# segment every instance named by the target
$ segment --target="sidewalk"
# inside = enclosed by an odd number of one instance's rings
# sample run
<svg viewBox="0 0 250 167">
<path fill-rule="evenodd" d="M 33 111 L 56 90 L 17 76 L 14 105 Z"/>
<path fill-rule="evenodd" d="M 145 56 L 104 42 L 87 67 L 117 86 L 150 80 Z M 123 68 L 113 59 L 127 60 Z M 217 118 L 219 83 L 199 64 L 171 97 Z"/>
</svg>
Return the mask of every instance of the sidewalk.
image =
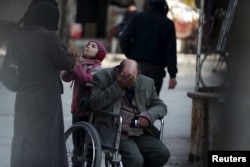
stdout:
<svg viewBox="0 0 250 167">
<path fill-rule="evenodd" d="M 195 80 L 195 55 L 186 55 L 178 54 L 178 66 L 179 72 L 177 76 L 177 80 L 178 84 L 174 90 L 168 90 L 168 76 L 165 78 L 162 90 L 160 96 L 168 106 L 168 113 L 165 119 L 165 127 L 164 132 L 163 141 L 169 149 L 171 154 L 171 158 L 165 167 L 190 167 L 187 161 L 189 152 L 190 140 L 191 115 L 192 101 L 187 96 L 187 92 L 194 90 Z M 13 126 L 14 104 L 15 94 L 6 90 L 0 83 L 0 152 L 0 167 L 9 167 L 10 156 L 11 142 L 13 135 Z M 64 83 L 64 93 L 62 96 L 64 114 L 65 130 L 71 125 L 71 115 L 70 110 L 72 90 L 70 87 L 70 83 Z M 122 55 L 117 55 L 113 58 L 111 54 L 108 55 L 103 62 L 103 67 L 112 67 L 118 64 L 125 57 Z"/>
</svg>

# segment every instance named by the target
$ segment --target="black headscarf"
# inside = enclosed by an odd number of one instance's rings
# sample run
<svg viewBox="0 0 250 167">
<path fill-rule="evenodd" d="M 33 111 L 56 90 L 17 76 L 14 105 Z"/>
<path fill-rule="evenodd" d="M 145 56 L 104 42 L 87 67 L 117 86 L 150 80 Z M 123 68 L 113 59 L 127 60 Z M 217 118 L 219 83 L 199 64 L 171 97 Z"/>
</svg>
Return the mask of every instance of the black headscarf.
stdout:
<svg viewBox="0 0 250 167">
<path fill-rule="evenodd" d="M 41 1 L 29 7 L 28 11 L 25 14 L 23 20 L 24 26 L 40 26 L 47 29 L 52 30 L 58 30 L 59 15 L 59 11 L 57 5 L 53 4 L 53 3 L 45 1 Z"/>
<path fill-rule="evenodd" d="M 38 3 L 42 1 L 48 2 L 56 6 L 58 6 L 58 2 L 57 4 L 56 0 L 33 0 L 30 4 L 28 8 L 29 9 Z"/>
</svg>

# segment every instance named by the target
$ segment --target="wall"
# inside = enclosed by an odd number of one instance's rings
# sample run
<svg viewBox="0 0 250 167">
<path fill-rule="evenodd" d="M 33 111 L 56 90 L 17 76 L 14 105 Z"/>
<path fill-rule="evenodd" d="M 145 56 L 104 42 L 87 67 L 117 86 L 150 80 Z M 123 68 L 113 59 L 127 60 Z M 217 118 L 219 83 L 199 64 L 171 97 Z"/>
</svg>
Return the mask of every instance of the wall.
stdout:
<svg viewBox="0 0 250 167">
<path fill-rule="evenodd" d="M 28 6 L 31 1 L 32 0 L 0 0 L 0 21 L 5 21 L 18 22 L 23 15 Z"/>
</svg>

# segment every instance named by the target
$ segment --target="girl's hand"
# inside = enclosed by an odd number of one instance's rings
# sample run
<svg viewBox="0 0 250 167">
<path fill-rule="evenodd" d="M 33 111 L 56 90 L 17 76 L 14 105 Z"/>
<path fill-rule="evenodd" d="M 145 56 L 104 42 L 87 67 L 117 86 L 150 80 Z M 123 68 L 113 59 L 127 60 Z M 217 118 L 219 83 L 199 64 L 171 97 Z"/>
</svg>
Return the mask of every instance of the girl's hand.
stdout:
<svg viewBox="0 0 250 167">
<path fill-rule="evenodd" d="M 82 55 L 76 53 L 72 53 L 72 57 L 74 62 L 74 65 L 76 65 L 80 63 L 82 58 Z"/>
</svg>

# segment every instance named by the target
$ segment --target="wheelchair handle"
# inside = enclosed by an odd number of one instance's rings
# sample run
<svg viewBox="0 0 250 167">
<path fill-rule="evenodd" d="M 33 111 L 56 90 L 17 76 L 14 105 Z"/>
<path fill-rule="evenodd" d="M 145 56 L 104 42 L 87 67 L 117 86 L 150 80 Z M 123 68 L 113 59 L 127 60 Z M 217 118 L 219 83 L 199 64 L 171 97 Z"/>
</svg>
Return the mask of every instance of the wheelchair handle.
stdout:
<svg viewBox="0 0 250 167">
<path fill-rule="evenodd" d="M 85 87 L 90 88 L 94 87 L 93 86 L 93 84 L 91 83 L 87 83 L 86 82 Z"/>
</svg>

